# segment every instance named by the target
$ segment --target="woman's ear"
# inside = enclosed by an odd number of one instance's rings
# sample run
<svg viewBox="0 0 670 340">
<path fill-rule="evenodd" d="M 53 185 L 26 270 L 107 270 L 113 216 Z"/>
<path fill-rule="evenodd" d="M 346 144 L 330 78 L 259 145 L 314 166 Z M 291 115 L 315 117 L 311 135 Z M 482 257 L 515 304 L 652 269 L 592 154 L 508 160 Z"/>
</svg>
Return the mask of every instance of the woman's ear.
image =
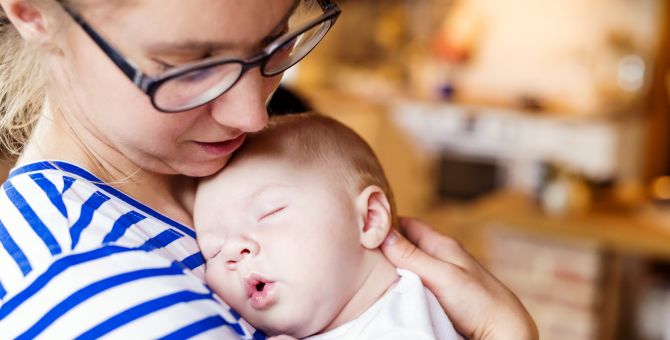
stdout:
<svg viewBox="0 0 670 340">
<path fill-rule="evenodd" d="M 45 22 L 45 18 L 43 14 L 43 8 L 37 5 L 35 1 L 23 0 L 0 0 L 0 5 L 3 9 L 7 17 L 12 23 L 24 40 L 32 44 L 39 45 L 43 44 L 48 41 L 48 35 Z"/>
<path fill-rule="evenodd" d="M 378 186 L 372 185 L 365 188 L 358 196 L 356 200 L 356 207 L 360 217 L 360 223 L 359 230 L 361 243 L 365 248 L 372 249 L 378 248 L 384 240 L 391 227 L 391 213 L 390 204 L 384 191 Z"/>
</svg>

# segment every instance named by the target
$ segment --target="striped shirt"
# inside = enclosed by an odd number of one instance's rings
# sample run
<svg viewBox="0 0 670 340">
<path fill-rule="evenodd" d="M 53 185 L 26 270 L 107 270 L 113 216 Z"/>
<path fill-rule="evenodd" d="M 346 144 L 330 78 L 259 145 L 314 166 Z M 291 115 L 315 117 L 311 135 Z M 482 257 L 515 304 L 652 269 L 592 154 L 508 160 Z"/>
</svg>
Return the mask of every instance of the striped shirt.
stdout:
<svg viewBox="0 0 670 340">
<path fill-rule="evenodd" d="M 69 163 L 52 161 L 34 163 L 14 169 L 0 191 L 0 337 L 24 339 L 37 337 L 50 338 L 97 338 L 103 336 L 118 338 L 171 338 L 264 339 L 263 335 L 255 331 L 231 309 L 223 304 L 204 283 L 204 260 L 198 249 L 193 230 L 155 211 L 108 185 L 87 171 Z"/>
</svg>

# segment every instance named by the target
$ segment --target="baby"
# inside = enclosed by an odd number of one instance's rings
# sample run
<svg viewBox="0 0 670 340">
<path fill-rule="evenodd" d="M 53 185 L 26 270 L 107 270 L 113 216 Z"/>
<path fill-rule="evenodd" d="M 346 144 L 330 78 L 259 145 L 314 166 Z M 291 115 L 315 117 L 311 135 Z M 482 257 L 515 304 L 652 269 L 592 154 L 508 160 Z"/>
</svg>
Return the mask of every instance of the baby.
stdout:
<svg viewBox="0 0 670 340">
<path fill-rule="evenodd" d="M 418 276 L 411 272 L 395 268 L 384 256 L 379 248 L 395 221 L 391 192 L 381 166 L 370 147 L 353 131 L 332 119 L 312 114 L 275 117 L 267 129 L 248 137 L 247 141 L 222 172 L 202 181 L 195 196 L 194 219 L 199 244 L 206 261 L 206 280 L 213 290 L 251 324 L 269 335 L 286 334 L 297 338 L 324 339 L 460 339 L 434 296 L 422 284 Z"/>
</svg>

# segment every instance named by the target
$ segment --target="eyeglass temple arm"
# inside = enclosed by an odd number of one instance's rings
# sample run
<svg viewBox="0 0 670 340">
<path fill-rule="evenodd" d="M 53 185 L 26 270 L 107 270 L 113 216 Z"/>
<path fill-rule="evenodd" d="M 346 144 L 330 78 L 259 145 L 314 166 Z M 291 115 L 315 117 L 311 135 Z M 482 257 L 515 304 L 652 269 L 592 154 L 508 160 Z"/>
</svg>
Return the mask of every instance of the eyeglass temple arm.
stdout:
<svg viewBox="0 0 670 340">
<path fill-rule="evenodd" d="M 316 0 L 324 11 L 338 6 L 336 4 L 329 0 Z"/>
<path fill-rule="evenodd" d="M 101 36 L 96 33 L 80 15 L 67 6 L 63 6 L 65 10 L 95 42 L 112 60 L 130 80 L 137 84 L 140 84 L 144 75 L 138 68 L 131 64 L 114 48 L 105 41 Z"/>
</svg>

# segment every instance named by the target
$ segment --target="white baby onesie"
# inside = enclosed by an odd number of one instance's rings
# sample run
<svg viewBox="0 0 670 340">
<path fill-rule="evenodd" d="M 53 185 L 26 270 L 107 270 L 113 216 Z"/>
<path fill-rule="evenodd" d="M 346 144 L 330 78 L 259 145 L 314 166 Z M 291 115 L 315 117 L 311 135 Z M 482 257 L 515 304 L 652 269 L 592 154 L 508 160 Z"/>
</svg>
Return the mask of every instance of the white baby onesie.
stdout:
<svg viewBox="0 0 670 340">
<path fill-rule="evenodd" d="M 306 338 L 312 340 L 347 339 L 353 339 L 426 340 L 431 339 L 448 340 L 463 339 L 455 330 L 434 295 L 422 285 L 420 278 L 413 272 L 401 269 L 396 269 L 400 276 L 399 281 L 374 304 L 357 318 L 343 325 L 325 333 Z"/>
</svg>

